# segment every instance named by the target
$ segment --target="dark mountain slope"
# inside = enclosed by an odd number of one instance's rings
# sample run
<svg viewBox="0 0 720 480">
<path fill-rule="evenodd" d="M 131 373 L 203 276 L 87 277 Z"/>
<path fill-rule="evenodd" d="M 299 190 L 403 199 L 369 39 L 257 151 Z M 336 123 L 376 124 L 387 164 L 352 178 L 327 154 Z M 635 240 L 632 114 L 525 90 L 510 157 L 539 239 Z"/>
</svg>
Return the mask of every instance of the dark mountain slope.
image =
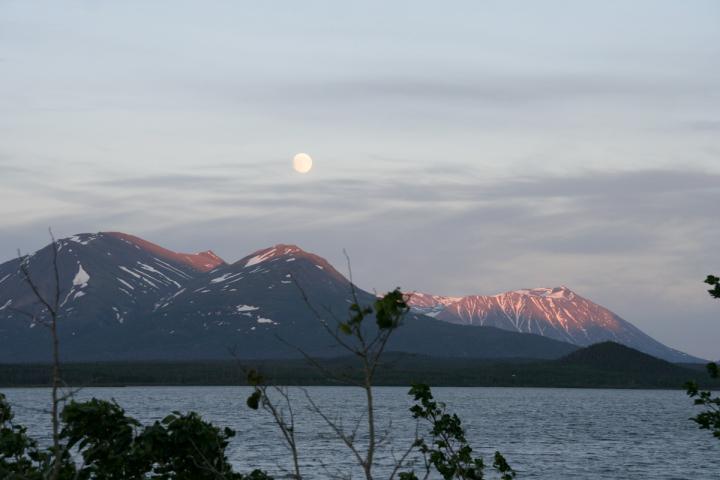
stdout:
<svg viewBox="0 0 720 480">
<path fill-rule="evenodd" d="M 132 237 L 114 233 L 78 234 L 58 241 L 59 248 L 58 259 L 60 286 L 61 320 L 59 329 L 63 350 L 70 359 L 85 354 L 100 355 L 113 349 L 113 345 L 123 341 L 124 332 L 132 331 L 135 323 L 143 319 L 159 299 L 173 293 L 202 272 L 189 261 L 177 257 L 171 252 L 144 248 L 151 243 L 135 242 Z M 16 259 L 0 265 L 0 361 L 7 361 L 49 358 L 49 341 L 47 331 L 41 324 L 47 313 L 41 308 L 19 269 L 21 260 Z M 28 263 L 31 276 L 45 297 L 52 298 L 55 284 L 52 263 L 52 247 L 48 246 L 29 256 Z"/>
</svg>

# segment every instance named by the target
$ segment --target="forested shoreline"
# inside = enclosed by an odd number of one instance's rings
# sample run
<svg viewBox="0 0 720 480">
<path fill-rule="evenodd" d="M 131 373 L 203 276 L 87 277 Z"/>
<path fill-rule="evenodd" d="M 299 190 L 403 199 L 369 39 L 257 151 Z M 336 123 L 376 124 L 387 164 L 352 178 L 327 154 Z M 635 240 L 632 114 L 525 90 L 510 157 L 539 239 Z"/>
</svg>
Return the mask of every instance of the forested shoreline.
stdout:
<svg viewBox="0 0 720 480">
<path fill-rule="evenodd" d="M 681 389 L 686 381 L 694 379 L 708 388 L 720 388 L 720 382 L 708 379 L 703 366 L 676 366 L 672 369 L 622 370 L 564 363 L 557 361 L 535 361 L 519 359 L 515 361 L 494 361 L 480 360 L 473 362 L 458 359 L 389 354 L 378 374 L 376 384 L 386 386 L 406 386 L 414 382 L 423 382 L 436 386 L 610 388 L 648 388 Z M 241 367 L 257 368 L 276 384 L 289 385 L 343 385 L 328 377 L 306 361 L 299 360 L 172 362 L 128 362 L 67 363 L 63 365 L 63 377 L 68 384 L 74 386 L 200 386 L 249 385 Z M 52 367 L 48 364 L 0 364 L 0 388 L 50 386 L 52 378 Z M 321 360 L 323 367 L 332 372 L 351 376 L 359 374 L 359 370 L 350 357 Z"/>
</svg>

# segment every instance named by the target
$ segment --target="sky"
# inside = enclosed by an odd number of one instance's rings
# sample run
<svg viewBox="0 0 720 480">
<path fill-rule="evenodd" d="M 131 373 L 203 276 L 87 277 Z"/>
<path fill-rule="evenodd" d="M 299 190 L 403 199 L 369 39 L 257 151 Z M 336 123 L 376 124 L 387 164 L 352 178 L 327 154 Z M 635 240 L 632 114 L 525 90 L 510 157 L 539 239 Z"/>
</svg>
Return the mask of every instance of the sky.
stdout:
<svg viewBox="0 0 720 480">
<path fill-rule="evenodd" d="M 395 287 L 444 295 L 493 294 L 521 288 L 564 285 L 609 308 L 663 343 L 705 358 L 720 359 L 720 303 L 709 298 L 701 280 L 720 269 L 720 1 L 457 1 L 453 2 L 217 1 L 0 1 L 0 260 L 13 259 L 17 248 L 30 252 L 46 244 L 48 225 L 60 236 L 83 232 L 125 231 L 178 251 L 212 250 L 230 262 L 275 243 L 293 243 L 326 258 L 343 270 L 343 248 L 351 257 L 355 282 L 365 289 L 383 291 Z M 314 159 L 314 169 L 305 176 L 292 171 L 292 156 L 305 151 Z"/>
</svg>

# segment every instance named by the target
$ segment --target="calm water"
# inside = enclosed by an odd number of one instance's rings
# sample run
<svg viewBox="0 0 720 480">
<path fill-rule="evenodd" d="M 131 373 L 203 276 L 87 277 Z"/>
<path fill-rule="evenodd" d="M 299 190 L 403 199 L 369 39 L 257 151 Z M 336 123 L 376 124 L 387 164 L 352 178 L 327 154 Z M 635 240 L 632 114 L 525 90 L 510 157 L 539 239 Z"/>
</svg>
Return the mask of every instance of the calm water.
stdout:
<svg viewBox="0 0 720 480">
<path fill-rule="evenodd" d="M 720 479 L 720 443 L 706 431 L 700 431 L 688 419 L 695 411 L 681 391 L 484 388 L 434 388 L 434 394 L 462 418 L 473 448 L 483 454 L 488 464 L 495 449 L 500 450 L 519 473 L 519 478 L 548 479 Z M 231 460 L 241 472 L 257 466 L 278 474 L 290 459 L 280 440 L 280 435 L 264 412 L 250 411 L 244 404 L 250 389 L 237 387 L 139 387 L 135 388 L 93 388 L 82 391 L 78 397 L 114 398 L 131 415 L 144 422 L 159 420 L 172 410 L 195 410 L 219 426 L 229 426 L 238 432 L 228 452 Z M 346 449 L 330 434 L 323 421 L 305 407 L 304 394 L 297 388 L 290 391 L 297 400 L 297 428 L 307 478 L 329 478 L 338 472 L 353 472 L 352 460 Z M 391 445 L 382 449 L 378 473 L 385 471 L 394 451 L 399 454 L 414 435 L 415 425 L 406 409 L 412 404 L 405 388 L 384 387 L 376 389 L 380 425 L 390 430 Z M 48 437 L 47 409 L 49 389 L 8 389 L 4 392 L 13 405 L 18 422 L 28 425 L 37 438 Z M 357 389 L 338 387 L 310 387 L 309 393 L 334 418 L 342 418 L 344 426 L 352 427 L 363 398 Z"/>
</svg>

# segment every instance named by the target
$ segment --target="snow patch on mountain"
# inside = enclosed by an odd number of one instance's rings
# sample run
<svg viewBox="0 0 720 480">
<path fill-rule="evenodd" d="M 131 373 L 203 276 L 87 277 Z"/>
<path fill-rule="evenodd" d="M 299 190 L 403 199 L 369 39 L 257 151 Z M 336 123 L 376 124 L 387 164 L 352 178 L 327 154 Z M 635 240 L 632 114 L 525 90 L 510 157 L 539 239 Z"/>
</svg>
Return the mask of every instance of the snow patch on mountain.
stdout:
<svg viewBox="0 0 720 480">
<path fill-rule="evenodd" d="M 226 273 L 218 277 L 211 279 L 210 282 L 214 284 L 220 283 L 233 278 L 241 274 L 239 273 L 234 273 L 230 272 L 232 273 Z"/>
<path fill-rule="evenodd" d="M 78 271 L 75 276 L 72 282 L 73 286 L 77 286 L 81 288 L 86 287 L 90 279 L 89 275 L 83 268 L 82 264 L 78 264 Z"/>
<path fill-rule="evenodd" d="M 259 307 L 248 305 L 243 305 L 245 304 L 241 305 L 238 305 L 236 308 L 237 312 L 247 312 L 259 310 Z"/>
<path fill-rule="evenodd" d="M 112 309 L 114 313 L 116 321 L 121 324 L 125 323 L 124 322 L 124 319 L 119 310 L 117 307 L 113 306 Z"/>
<path fill-rule="evenodd" d="M 571 290 L 564 286 L 559 286 L 561 287 L 549 288 L 522 289 L 495 295 L 496 298 L 511 293 L 535 297 L 552 298 L 552 299 L 571 298 L 575 295 Z"/>
<path fill-rule="evenodd" d="M 176 274 L 186 279 L 191 279 L 192 277 L 186 273 L 179 269 L 157 258 L 153 258 L 153 259 L 159 267 L 163 268 Z"/>
<path fill-rule="evenodd" d="M 246 268 L 252 266 L 256 265 L 265 261 L 273 257 L 275 253 L 275 249 L 273 248 L 261 254 L 254 256 L 247 261 L 245 265 Z"/>
<path fill-rule="evenodd" d="M 122 270 L 129 274 L 138 279 L 142 278 L 141 277 L 140 275 L 134 272 L 128 268 L 124 266 L 120 266 L 118 267 L 121 271 Z"/>
<path fill-rule="evenodd" d="M 94 234 L 78 234 L 67 238 L 67 241 L 76 243 L 85 246 L 98 238 L 98 235 Z"/>
<path fill-rule="evenodd" d="M 126 287 L 130 289 L 130 290 L 134 290 L 134 286 L 133 286 L 129 283 L 121 278 L 117 277 L 115 278 Z"/>
<path fill-rule="evenodd" d="M 141 269 L 158 275 L 163 279 L 164 279 L 180 288 L 181 286 L 180 284 L 163 273 L 159 271 L 153 267 L 144 263 L 138 261 L 137 263 Z"/>
<path fill-rule="evenodd" d="M 245 268 L 269 261 L 273 261 L 277 260 L 281 257 L 294 254 L 303 253 L 303 252 L 299 247 L 292 245 L 286 245 L 281 244 L 256 252 L 245 262 Z M 291 262 L 296 260 L 293 257 L 286 259 L 286 262 Z"/>
</svg>

